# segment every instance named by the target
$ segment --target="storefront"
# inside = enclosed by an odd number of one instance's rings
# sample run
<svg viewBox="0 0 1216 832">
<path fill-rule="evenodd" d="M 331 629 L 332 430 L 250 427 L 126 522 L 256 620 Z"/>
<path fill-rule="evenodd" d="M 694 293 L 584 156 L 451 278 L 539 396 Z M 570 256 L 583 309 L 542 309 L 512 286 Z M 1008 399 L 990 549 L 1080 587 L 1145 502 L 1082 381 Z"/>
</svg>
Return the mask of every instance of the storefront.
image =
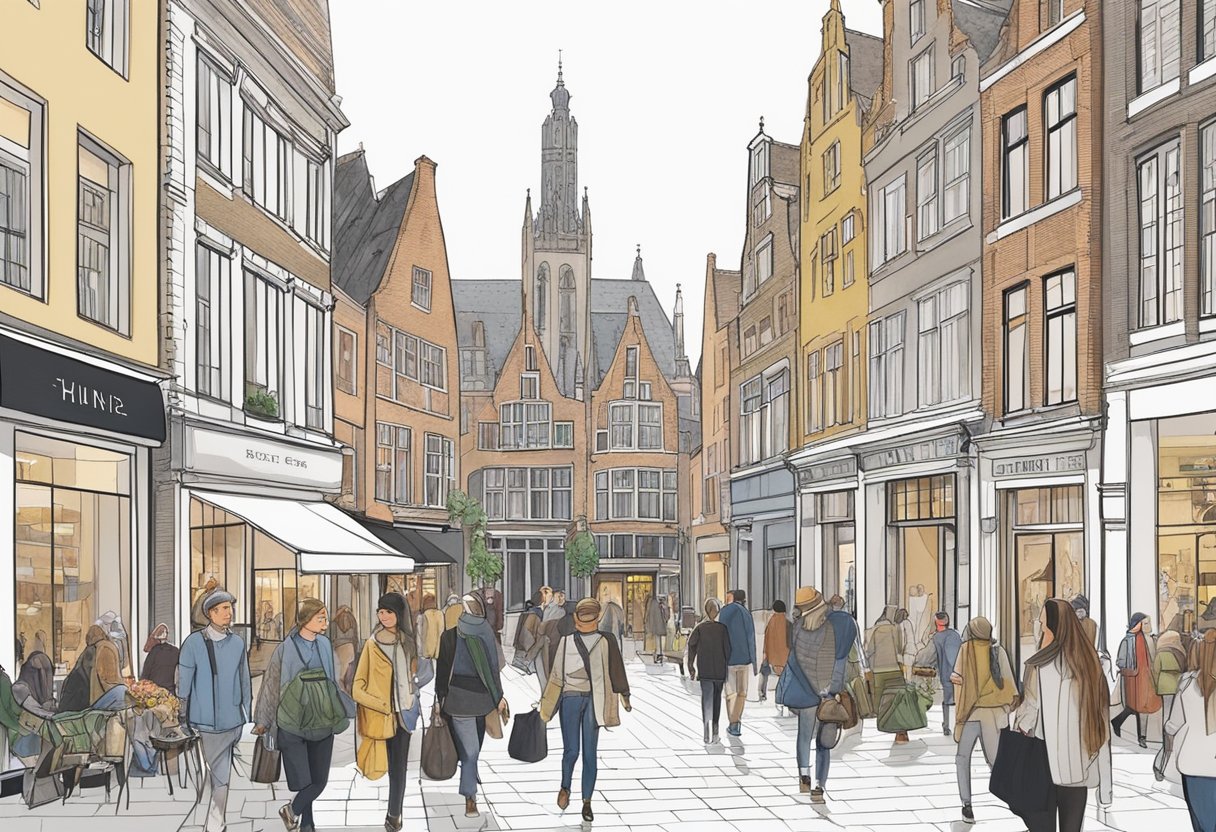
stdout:
<svg viewBox="0 0 1216 832">
<path fill-rule="evenodd" d="M 819 588 L 827 599 L 838 594 L 844 601 L 844 609 L 855 616 L 857 612 L 858 586 L 856 504 L 858 478 L 857 459 L 853 454 L 826 460 L 794 457 L 793 461 L 798 470 L 799 502 L 799 583 Z"/>
<path fill-rule="evenodd" d="M 424 602 L 432 602 L 436 608 L 442 609 L 451 593 L 460 589 L 453 582 L 453 573 L 463 554 L 463 534 L 459 530 L 399 525 L 391 526 L 360 518 L 360 524 L 384 543 L 394 549 L 410 556 L 414 561 L 415 572 L 407 574 L 384 574 L 378 584 L 378 592 L 398 592 L 406 597 L 411 609 L 416 612 L 424 608 Z M 349 580 L 364 580 L 368 576 L 352 575 Z M 376 611 L 372 609 L 370 613 L 373 617 Z"/>
<path fill-rule="evenodd" d="M 164 406 L 157 374 L 7 329 L 0 336 L 0 465 L 13 472 L 9 487 L 0 482 L 0 501 L 7 505 L 0 521 L 0 538 L 14 541 L 0 553 L 0 617 L 10 623 L 13 636 L 0 642 L 0 665 L 17 668 L 34 651 L 49 656 L 58 679 L 66 675 L 84 649 L 88 627 L 103 619 L 110 633 L 123 633 L 124 671 L 137 672 L 140 655 L 131 645 L 141 645 L 148 628 L 148 548 L 149 452 L 165 439 Z"/>
<path fill-rule="evenodd" d="M 730 547 L 729 536 L 724 534 L 715 534 L 695 538 L 695 547 L 696 557 L 699 564 L 699 584 L 694 591 L 693 603 L 687 604 L 693 606 L 699 616 L 703 614 L 702 607 L 704 600 L 711 597 L 722 600 L 728 588 L 729 551 Z"/>
<path fill-rule="evenodd" d="M 1156 423 L 1157 445 L 1157 566 L 1158 603 L 1155 611 L 1160 628 L 1188 633 L 1216 627 L 1216 412 L 1160 420 Z"/>
<path fill-rule="evenodd" d="M 758 471 L 752 470 L 735 476 L 731 482 L 732 518 L 732 568 L 730 578 L 748 593 L 748 606 L 755 610 L 770 608 L 774 600 L 782 599 L 791 607 L 798 581 L 797 572 L 794 476 L 782 460 Z"/>
</svg>

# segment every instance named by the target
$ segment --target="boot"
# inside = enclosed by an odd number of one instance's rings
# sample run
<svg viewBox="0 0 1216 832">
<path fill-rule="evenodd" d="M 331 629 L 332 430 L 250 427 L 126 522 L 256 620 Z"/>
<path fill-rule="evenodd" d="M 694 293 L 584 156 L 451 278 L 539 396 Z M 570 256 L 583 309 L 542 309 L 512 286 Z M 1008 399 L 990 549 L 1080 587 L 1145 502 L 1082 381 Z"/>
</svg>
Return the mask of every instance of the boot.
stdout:
<svg viewBox="0 0 1216 832">
<path fill-rule="evenodd" d="M 801 794 L 809 794 L 811 791 L 811 778 L 807 775 L 802 775 L 799 779 L 799 790 Z"/>
<path fill-rule="evenodd" d="M 403 825 L 403 821 L 401 816 L 386 815 L 384 825 L 386 832 L 400 832 Z"/>
<path fill-rule="evenodd" d="M 906 731 L 899 731 L 896 735 L 894 742 L 897 744 L 905 744 L 909 742 L 909 738 Z"/>
<path fill-rule="evenodd" d="M 468 818 L 474 818 L 479 817 L 479 811 L 475 797 L 466 797 L 466 805 L 465 816 Z"/>
<path fill-rule="evenodd" d="M 714 723 L 712 727 L 712 732 L 710 742 L 712 744 L 720 744 L 719 729 L 718 724 Z"/>
<path fill-rule="evenodd" d="M 280 808 L 278 813 L 285 827 L 289 832 L 293 832 L 299 828 L 299 819 L 295 814 L 290 803 L 286 803 Z"/>
<path fill-rule="evenodd" d="M 591 807 L 591 801 L 588 799 L 583 800 L 582 817 L 583 821 L 592 822 L 594 819 L 594 814 Z"/>
<path fill-rule="evenodd" d="M 811 802 L 815 804 L 825 804 L 824 790 L 821 785 L 817 785 L 814 789 L 811 790 Z"/>
<path fill-rule="evenodd" d="M 711 723 L 706 721 L 703 725 L 704 743 L 707 745 L 711 743 Z"/>
</svg>

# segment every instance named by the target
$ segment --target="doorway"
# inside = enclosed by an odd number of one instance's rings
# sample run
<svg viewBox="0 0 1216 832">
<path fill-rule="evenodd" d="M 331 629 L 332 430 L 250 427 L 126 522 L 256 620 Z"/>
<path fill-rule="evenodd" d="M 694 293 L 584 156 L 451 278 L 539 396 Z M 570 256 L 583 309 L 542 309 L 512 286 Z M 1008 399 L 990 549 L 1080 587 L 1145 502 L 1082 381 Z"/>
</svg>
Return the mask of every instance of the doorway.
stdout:
<svg viewBox="0 0 1216 832">
<path fill-rule="evenodd" d="M 644 635 L 646 601 L 654 593 L 655 587 L 654 576 L 650 574 L 630 574 L 625 577 L 625 592 L 626 634 L 638 638 Z"/>
<path fill-rule="evenodd" d="M 952 598 L 945 598 L 944 589 L 952 585 L 955 556 L 955 531 L 952 525 L 933 524 L 901 526 L 896 529 L 897 553 L 895 567 L 888 575 L 889 586 L 888 603 L 906 610 L 917 637 L 917 646 L 927 643 L 932 632 L 934 614 L 941 609 L 951 613 Z"/>
</svg>

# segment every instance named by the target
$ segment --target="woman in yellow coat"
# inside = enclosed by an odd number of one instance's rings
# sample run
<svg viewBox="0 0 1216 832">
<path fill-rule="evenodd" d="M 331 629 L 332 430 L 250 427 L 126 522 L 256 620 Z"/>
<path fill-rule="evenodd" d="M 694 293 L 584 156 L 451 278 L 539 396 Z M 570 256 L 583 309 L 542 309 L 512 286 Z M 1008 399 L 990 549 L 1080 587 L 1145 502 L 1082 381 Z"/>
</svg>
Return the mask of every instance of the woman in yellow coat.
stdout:
<svg viewBox="0 0 1216 832">
<path fill-rule="evenodd" d="M 419 660 L 412 617 L 405 597 L 398 593 L 387 593 L 378 600 L 377 613 L 379 624 L 365 643 L 353 680 L 352 695 L 357 704 L 357 731 L 360 738 L 356 761 L 361 774 L 373 780 L 389 774 L 388 806 L 384 825 L 386 832 L 398 832 L 402 827 L 402 812 L 410 740 L 421 712 L 419 688 L 429 681 L 434 672 L 428 659 Z"/>
</svg>

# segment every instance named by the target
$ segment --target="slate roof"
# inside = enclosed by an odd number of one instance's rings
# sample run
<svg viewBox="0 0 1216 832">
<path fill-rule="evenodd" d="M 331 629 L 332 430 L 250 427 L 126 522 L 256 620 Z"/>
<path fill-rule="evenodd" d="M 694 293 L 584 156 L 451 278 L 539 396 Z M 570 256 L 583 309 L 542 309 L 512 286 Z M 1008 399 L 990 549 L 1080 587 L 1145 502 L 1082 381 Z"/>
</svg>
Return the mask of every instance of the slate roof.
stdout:
<svg viewBox="0 0 1216 832">
<path fill-rule="evenodd" d="M 332 256 L 332 280 L 356 302 L 364 305 L 380 286 L 399 232 L 412 187 L 413 172 L 391 185 L 378 196 L 373 192 L 364 152 L 357 151 L 338 158 L 334 180 L 334 242 Z"/>
<path fill-rule="evenodd" d="M 715 303 L 715 323 L 717 330 L 725 327 L 729 322 L 737 317 L 739 310 L 739 299 L 742 283 L 741 271 L 735 270 L 715 269 L 713 274 Z"/>
<path fill-rule="evenodd" d="M 981 64 L 990 56 L 998 43 L 1001 29 L 1012 5 L 1014 0 L 952 0 L 955 24 L 971 41 L 976 51 Z"/>
<path fill-rule="evenodd" d="M 868 109 L 871 101 L 883 78 L 883 39 L 851 29 L 845 29 L 845 35 L 849 50 L 849 78 L 851 91 L 862 100 L 864 108 Z"/>
<path fill-rule="evenodd" d="M 522 316 L 520 280 L 460 280 L 450 281 L 456 317 L 458 345 L 461 349 L 473 347 L 473 326 L 475 321 L 482 321 L 485 332 L 485 346 L 487 353 L 487 373 L 492 379 L 496 378 L 520 329 Z"/>
</svg>

